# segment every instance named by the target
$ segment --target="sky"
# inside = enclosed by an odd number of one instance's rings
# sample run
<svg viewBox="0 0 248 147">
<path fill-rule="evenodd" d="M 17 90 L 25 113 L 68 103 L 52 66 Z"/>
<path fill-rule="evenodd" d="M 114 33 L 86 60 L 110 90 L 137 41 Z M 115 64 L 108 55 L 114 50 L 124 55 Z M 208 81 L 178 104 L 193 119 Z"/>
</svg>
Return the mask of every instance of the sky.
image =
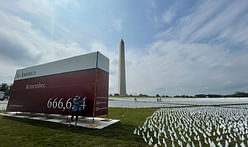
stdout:
<svg viewBox="0 0 248 147">
<path fill-rule="evenodd" d="M 126 82 L 128 94 L 169 95 L 182 95 L 180 94 L 192 95 L 201 93 L 208 94 L 229 94 L 239 91 L 248 92 L 248 0 L 220 0 L 216 1 L 210 0 L 187 0 L 183 1 L 177 0 L 88 0 L 70 0 L 0 0 L 0 82 L 13 83 L 16 70 L 22 68 L 58 60 L 92 52 L 99 51 L 110 59 L 110 67 L 109 94 L 117 93 L 118 85 L 118 67 L 119 45 L 122 37 L 125 43 L 126 65 Z"/>
</svg>

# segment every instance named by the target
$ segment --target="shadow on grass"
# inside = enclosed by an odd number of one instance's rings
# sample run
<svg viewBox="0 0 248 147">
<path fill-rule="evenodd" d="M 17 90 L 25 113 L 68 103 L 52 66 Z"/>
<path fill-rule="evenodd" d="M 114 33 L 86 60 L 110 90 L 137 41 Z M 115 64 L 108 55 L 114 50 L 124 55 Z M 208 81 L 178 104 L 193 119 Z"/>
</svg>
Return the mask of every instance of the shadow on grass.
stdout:
<svg viewBox="0 0 248 147">
<path fill-rule="evenodd" d="M 16 118 L 3 116 L 2 119 L 17 121 L 21 123 L 26 124 L 33 126 L 37 126 L 37 127 L 46 129 L 46 128 L 58 130 L 63 131 L 65 134 L 70 132 L 71 133 L 85 136 L 100 137 L 108 138 L 125 141 L 141 141 L 139 136 L 133 135 L 133 131 L 136 126 L 119 122 L 117 123 L 100 130 L 98 129 L 93 129 L 78 127 L 75 128 L 74 126 L 68 127 L 64 124 L 60 124 L 51 122 L 47 122 L 36 120 L 32 120 L 24 118 Z"/>
</svg>

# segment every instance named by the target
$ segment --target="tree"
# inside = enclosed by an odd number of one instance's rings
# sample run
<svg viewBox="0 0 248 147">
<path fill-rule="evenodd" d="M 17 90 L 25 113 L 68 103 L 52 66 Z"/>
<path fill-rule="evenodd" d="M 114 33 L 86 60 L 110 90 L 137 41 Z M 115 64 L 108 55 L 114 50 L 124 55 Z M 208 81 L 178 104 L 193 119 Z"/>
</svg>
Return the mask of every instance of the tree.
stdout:
<svg viewBox="0 0 248 147">
<path fill-rule="evenodd" d="M 139 97 L 148 97 L 148 95 L 144 94 L 139 94 Z"/>
<path fill-rule="evenodd" d="M 4 91 L 4 92 L 9 89 L 7 88 L 9 87 L 6 83 L 2 83 L 1 86 L 0 91 Z"/>
<path fill-rule="evenodd" d="M 193 97 L 200 98 L 205 98 L 208 97 L 204 94 L 197 94 Z"/>
<path fill-rule="evenodd" d="M 248 95 L 248 93 L 238 91 L 236 92 L 231 96 L 238 97 L 247 97 Z"/>
<path fill-rule="evenodd" d="M 0 86 L 0 91 L 6 92 L 5 93 L 6 96 L 10 96 L 10 92 L 12 88 L 12 83 L 10 86 L 6 83 L 2 83 Z"/>
<path fill-rule="evenodd" d="M 115 93 L 114 96 L 121 96 L 117 93 Z"/>
</svg>

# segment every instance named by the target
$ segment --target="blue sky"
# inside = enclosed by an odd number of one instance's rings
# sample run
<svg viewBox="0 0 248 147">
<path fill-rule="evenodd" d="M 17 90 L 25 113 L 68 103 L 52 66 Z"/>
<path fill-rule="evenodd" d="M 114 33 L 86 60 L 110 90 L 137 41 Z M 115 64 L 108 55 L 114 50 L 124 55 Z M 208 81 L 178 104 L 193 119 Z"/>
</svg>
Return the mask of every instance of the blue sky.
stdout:
<svg viewBox="0 0 248 147">
<path fill-rule="evenodd" d="M 237 91 L 244 91 L 248 92 L 248 66 L 247 62 L 248 58 L 248 2 L 245 0 L 194 1 L 196 0 L 181 1 L 163 0 L 106 0 L 98 1 L 94 0 L 86 1 L 80 1 L 58 0 L 53 1 L 43 0 L 39 1 L 27 0 L 11 0 L 13 1 L 0 0 L 0 82 L 12 83 L 16 69 L 57 60 L 98 50 L 110 58 L 110 93 L 117 93 L 118 69 L 118 51 L 120 39 L 123 38 L 125 42 L 126 50 L 127 92 L 130 94 L 136 94 L 143 93 L 152 95 L 157 94 L 173 95 L 180 94 L 217 93 L 227 94 Z"/>
</svg>

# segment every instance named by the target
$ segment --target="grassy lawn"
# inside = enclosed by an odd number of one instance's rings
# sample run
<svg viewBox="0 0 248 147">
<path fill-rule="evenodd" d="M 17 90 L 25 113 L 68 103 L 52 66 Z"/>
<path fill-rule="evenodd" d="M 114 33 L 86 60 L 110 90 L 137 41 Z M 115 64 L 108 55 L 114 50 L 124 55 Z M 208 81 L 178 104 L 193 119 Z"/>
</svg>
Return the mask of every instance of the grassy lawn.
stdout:
<svg viewBox="0 0 248 147">
<path fill-rule="evenodd" d="M 158 108 L 142 108 L 138 109 L 116 108 L 109 108 L 109 118 L 115 119 L 119 119 L 121 121 L 118 123 L 113 125 L 103 129 L 104 130 L 97 130 L 82 128 L 69 128 L 64 125 L 47 122 L 38 121 L 34 120 L 23 119 L 4 117 L 0 116 L 0 146 L 39 146 L 57 146 L 61 147 L 66 146 L 126 146 L 147 146 L 147 145 L 142 138 L 136 135 L 133 135 L 133 131 L 135 127 L 143 124 L 147 116 L 150 116 Z"/>
</svg>

